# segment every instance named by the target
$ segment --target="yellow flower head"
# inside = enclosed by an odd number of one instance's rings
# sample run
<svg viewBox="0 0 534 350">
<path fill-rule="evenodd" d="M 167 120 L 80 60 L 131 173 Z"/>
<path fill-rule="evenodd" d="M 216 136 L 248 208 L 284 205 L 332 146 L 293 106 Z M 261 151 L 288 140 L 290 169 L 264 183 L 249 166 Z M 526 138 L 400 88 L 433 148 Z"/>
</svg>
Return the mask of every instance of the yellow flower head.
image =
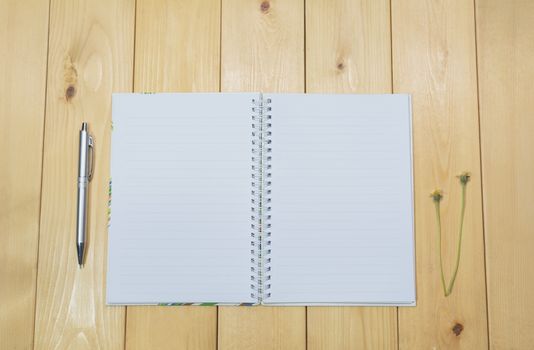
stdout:
<svg viewBox="0 0 534 350">
<path fill-rule="evenodd" d="M 463 172 L 457 176 L 457 177 L 462 185 L 466 185 L 469 181 L 472 173 L 465 171 Z"/>
<path fill-rule="evenodd" d="M 433 200 L 435 202 L 439 203 L 443 197 L 443 193 L 442 190 L 438 189 L 435 189 L 430 195 L 430 196 Z"/>
</svg>

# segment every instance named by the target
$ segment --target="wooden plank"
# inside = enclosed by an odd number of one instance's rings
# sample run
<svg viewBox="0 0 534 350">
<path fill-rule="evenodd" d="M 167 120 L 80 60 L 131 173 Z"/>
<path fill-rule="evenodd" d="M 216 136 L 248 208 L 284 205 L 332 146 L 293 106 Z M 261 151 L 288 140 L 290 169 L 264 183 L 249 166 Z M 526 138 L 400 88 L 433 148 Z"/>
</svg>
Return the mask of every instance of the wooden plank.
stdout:
<svg viewBox="0 0 534 350">
<path fill-rule="evenodd" d="M 345 93 L 392 93 L 391 56 L 390 13 L 389 0 L 307 0 L 306 5 L 306 92 Z"/>
<path fill-rule="evenodd" d="M 194 350 L 199 349 L 216 349 L 216 334 L 217 326 L 216 307 L 195 306 L 173 307 L 164 307 L 151 306 L 149 307 L 128 307 L 127 317 L 126 349 L 190 349 Z"/>
<path fill-rule="evenodd" d="M 486 235 L 486 254 L 488 289 L 488 306 L 490 345 L 492 349 L 530 349 L 534 343 L 534 301 L 532 294 L 534 283 L 531 278 L 534 261 L 533 210 L 534 186 L 532 180 L 534 176 L 534 160 L 532 154 L 534 147 L 534 102 L 533 98 L 534 64 L 534 3 L 527 1 L 512 1 L 476 0 L 480 112 L 485 231 Z"/>
<path fill-rule="evenodd" d="M 135 79 L 135 91 L 140 92 L 150 91 L 159 92 L 211 92 L 219 90 L 220 67 L 219 69 L 220 51 L 220 0 L 201 0 L 197 1 L 177 0 L 138 0 L 136 16 Z"/>
<path fill-rule="evenodd" d="M 134 20 L 134 1 L 128 0 L 111 2 L 103 0 L 87 1 L 56 1 L 51 3 L 48 80 L 43 169 L 43 182 L 35 334 L 35 347 L 39 349 L 118 349 L 124 347 L 124 307 L 105 307 L 105 284 L 107 260 L 107 239 L 110 135 L 111 131 L 111 92 L 116 91 L 132 91 Z M 95 140 L 95 174 L 90 186 L 89 223 L 88 243 L 85 267 L 80 270 L 77 265 L 75 242 L 75 214 L 77 190 L 78 138 L 81 121 L 87 121 Z"/>
<path fill-rule="evenodd" d="M 356 1 L 344 0 L 314 0 L 306 2 L 306 82 L 307 92 L 319 93 L 323 92 L 340 93 L 391 93 L 391 77 L 390 9 L 388 0 L 360 0 Z M 309 307 L 307 313 L 308 349 L 397 349 L 397 308 L 319 307 Z"/>
<path fill-rule="evenodd" d="M 2 0 L 0 4 L 0 178 L 0 280 L 0 349 L 26 349 L 33 346 L 39 219 L 41 190 L 41 182 L 47 51 L 48 25 L 48 1 L 28 1 L 24 2 Z"/>
<path fill-rule="evenodd" d="M 304 92 L 304 0 L 281 1 L 271 0 L 257 1 L 241 0 L 224 0 L 222 10 L 221 77 L 221 91 Z M 297 350 L 306 348 L 305 307 L 290 307 L 286 308 L 276 307 L 219 307 L 218 341 L 219 349 L 286 349 Z"/>
<path fill-rule="evenodd" d="M 375 307 L 308 307 L 308 349 L 397 349 L 397 312 L 396 308 L 390 307 L 385 308 Z"/>
<path fill-rule="evenodd" d="M 219 307 L 219 326 L 218 349 L 285 349 L 289 350 L 296 349 L 305 349 L 306 345 L 305 328 L 306 324 L 305 315 L 305 307 L 267 307 L 263 306 L 251 307 L 226 307 Z"/>
<path fill-rule="evenodd" d="M 160 92 L 179 91 L 215 91 L 219 90 L 220 2 L 215 0 L 190 1 L 138 0 L 136 18 L 135 91 L 156 91 Z M 216 349 L 217 329 L 217 307 L 127 307 L 127 323 L 126 344 L 128 349 Z"/>
<path fill-rule="evenodd" d="M 304 5 L 303 0 L 280 1 L 270 1 L 224 0 L 222 10 L 221 75 L 221 90 L 226 92 L 245 91 L 284 92 L 304 92 Z"/>
<path fill-rule="evenodd" d="M 392 4 L 392 36 L 394 91 L 413 94 L 413 117 L 417 282 L 417 308 L 399 308 L 399 349 L 487 349 L 487 328 L 481 188 L 478 124 L 475 33 L 474 12 L 473 3 L 459 0 L 446 1 L 394 0 Z M 473 174 L 467 189 L 467 201 L 460 269 L 452 295 L 445 297 L 440 282 L 439 258 L 434 209 L 429 193 L 438 187 L 446 191 L 442 205 L 444 270 L 448 281 L 454 268 L 459 222 L 461 189 L 456 175 L 466 170 Z"/>
</svg>

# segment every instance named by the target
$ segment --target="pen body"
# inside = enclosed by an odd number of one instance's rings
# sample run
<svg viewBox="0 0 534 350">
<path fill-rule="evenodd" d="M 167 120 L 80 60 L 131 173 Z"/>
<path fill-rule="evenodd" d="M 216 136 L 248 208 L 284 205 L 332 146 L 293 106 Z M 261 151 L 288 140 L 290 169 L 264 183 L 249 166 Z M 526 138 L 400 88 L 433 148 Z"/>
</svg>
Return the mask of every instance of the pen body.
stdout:
<svg viewBox="0 0 534 350">
<path fill-rule="evenodd" d="M 87 221 L 85 212 L 87 196 L 87 183 L 81 183 L 79 179 L 78 186 L 78 192 L 77 215 L 77 231 L 76 236 L 77 244 L 85 243 L 85 237 L 86 223 Z"/>
<path fill-rule="evenodd" d="M 79 136 L 80 141 L 79 144 L 79 163 L 78 170 L 77 193 L 77 216 L 76 239 L 80 265 L 83 258 L 84 248 L 86 239 L 87 217 L 88 193 L 88 184 L 90 180 L 90 171 L 91 166 L 90 161 L 92 161 L 89 156 L 90 150 L 92 146 L 92 140 L 87 129 L 87 123 L 83 123 Z"/>
</svg>

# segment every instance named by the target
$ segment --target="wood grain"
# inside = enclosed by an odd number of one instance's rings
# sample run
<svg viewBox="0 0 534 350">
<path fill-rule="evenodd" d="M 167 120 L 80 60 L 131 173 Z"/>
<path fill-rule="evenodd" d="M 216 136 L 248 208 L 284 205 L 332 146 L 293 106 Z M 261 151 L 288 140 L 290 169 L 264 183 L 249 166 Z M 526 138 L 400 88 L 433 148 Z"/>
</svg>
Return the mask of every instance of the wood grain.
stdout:
<svg viewBox="0 0 534 350">
<path fill-rule="evenodd" d="M 391 59 L 390 14 L 389 1 L 363 0 L 354 1 L 346 0 L 308 0 L 306 4 L 306 83 L 307 93 L 390 93 L 392 88 L 391 83 Z M 308 349 L 397 349 L 397 308 L 376 307 L 311 307 L 307 308 Z"/>
<path fill-rule="evenodd" d="M 138 0 L 136 16 L 135 91 L 139 92 L 150 91 L 166 92 L 177 91 L 217 91 L 219 87 L 219 76 L 220 2 L 212 0 L 192 1 Z M 127 307 L 127 322 L 126 345 L 128 349 L 215 349 L 217 341 L 217 307 L 204 307 Z"/>
<path fill-rule="evenodd" d="M 484 215 L 485 220 L 488 291 L 488 306 L 490 345 L 492 349 L 530 349 L 534 343 L 534 309 L 532 270 L 534 263 L 533 207 L 534 189 L 534 159 L 532 153 L 534 146 L 534 60 L 534 30 L 534 3 L 526 1 L 506 1 L 485 0 L 476 2 L 478 45 L 478 53 L 481 138 L 483 173 Z"/>
<path fill-rule="evenodd" d="M 394 91 L 413 94 L 413 121 L 417 281 L 417 308 L 399 308 L 399 349 L 487 349 L 487 331 L 481 187 L 479 149 L 474 9 L 472 3 L 459 0 L 445 1 L 393 0 L 392 5 L 392 36 Z M 437 187 L 442 188 L 446 194 L 442 204 L 444 268 L 447 280 L 451 277 L 455 259 L 460 211 L 460 185 L 455 175 L 466 170 L 472 172 L 472 180 L 469 184 L 460 269 L 452 295 L 445 298 L 440 283 L 439 258 L 434 209 L 429 193 Z"/>
<path fill-rule="evenodd" d="M 126 349 L 138 349 L 142 350 L 151 349 L 189 349 L 193 350 L 202 349 L 216 349 L 217 339 L 216 333 L 217 327 L 216 307 L 192 306 L 174 307 L 160 306 L 148 306 L 146 307 L 128 307 L 127 335 L 126 340 Z"/>
<path fill-rule="evenodd" d="M 219 90 L 220 68 L 219 70 L 220 52 L 220 0 L 200 0 L 196 1 L 178 0 L 137 0 L 136 23 L 135 68 L 135 92 L 201 92 L 213 92 Z"/>
<path fill-rule="evenodd" d="M 396 308 L 390 307 L 308 307 L 308 349 L 397 349 L 397 315 Z"/>
<path fill-rule="evenodd" d="M 303 0 L 280 1 L 224 0 L 222 10 L 221 75 L 221 91 L 304 92 L 304 4 Z M 239 307 L 219 307 L 218 340 L 219 349 L 286 349 L 297 350 L 306 348 L 306 316 L 304 307 L 259 307 L 255 308 Z"/>
<path fill-rule="evenodd" d="M 304 92 L 304 0 L 292 0 L 288 1 L 276 0 L 269 1 L 251 0 L 225 0 L 222 5 L 221 70 L 221 90 L 227 92 L 248 91 L 279 92 Z"/>
<path fill-rule="evenodd" d="M 306 0 L 306 91 L 312 93 L 391 93 L 392 89 L 390 17 L 390 6 L 388 0 Z"/>
<path fill-rule="evenodd" d="M 43 169 L 43 182 L 35 334 L 35 349 L 122 349 L 124 345 L 124 307 L 105 307 L 105 284 L 107 260 L 107 239 L 110 135 L 111 131 L 111 93 L 115 91 L 132 91 L 134 2 L 127 0 L 112 2 L 102 1 L 58 1 L 51 2 L 47 99 Z M 87 121 L 95 140 L 95 172 L 90 188 L 87 256 L 84 269 L 78 269 L 74 241 L 79 131 L 82 121 Z"/>
<path fill-rule="evenodd" d="M 251 307 L 228 307 L 219 307 L 219 326 L 218 349 L 280 349 L 285 350 L 306 349 L 305 324 L 305 307 L 267 307 L 263 306 Z"/>
<path fill-rule="evenodd" d="M 41 175 L 47 54 L 48 16 L 48 3 L 43 1 L 0 1 L 0 267 L 0 349 L 27 349 L 32 347 L 34 322 L 39 220 L 41 189 Z"/>
</svg>

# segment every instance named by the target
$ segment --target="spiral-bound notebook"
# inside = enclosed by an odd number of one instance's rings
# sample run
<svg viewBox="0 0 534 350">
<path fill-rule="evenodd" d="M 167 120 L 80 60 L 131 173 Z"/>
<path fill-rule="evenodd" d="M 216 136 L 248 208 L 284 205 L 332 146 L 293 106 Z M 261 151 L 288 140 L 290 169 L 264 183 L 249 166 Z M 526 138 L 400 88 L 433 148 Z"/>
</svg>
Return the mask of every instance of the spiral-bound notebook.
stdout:
<svg viewBox="0 0 534 350">
<path fill-rule="evenodd" d="M 114 304 L 375 305 L 415 305 L 415 296 L 411 140 L 411 104 L 409 95 L 266 94 L 253 93 L 163 93 L 159 94 L 114 94 L 111 170 L 112 190 L 107 279 L 107 303 Z"/>
</svg>

